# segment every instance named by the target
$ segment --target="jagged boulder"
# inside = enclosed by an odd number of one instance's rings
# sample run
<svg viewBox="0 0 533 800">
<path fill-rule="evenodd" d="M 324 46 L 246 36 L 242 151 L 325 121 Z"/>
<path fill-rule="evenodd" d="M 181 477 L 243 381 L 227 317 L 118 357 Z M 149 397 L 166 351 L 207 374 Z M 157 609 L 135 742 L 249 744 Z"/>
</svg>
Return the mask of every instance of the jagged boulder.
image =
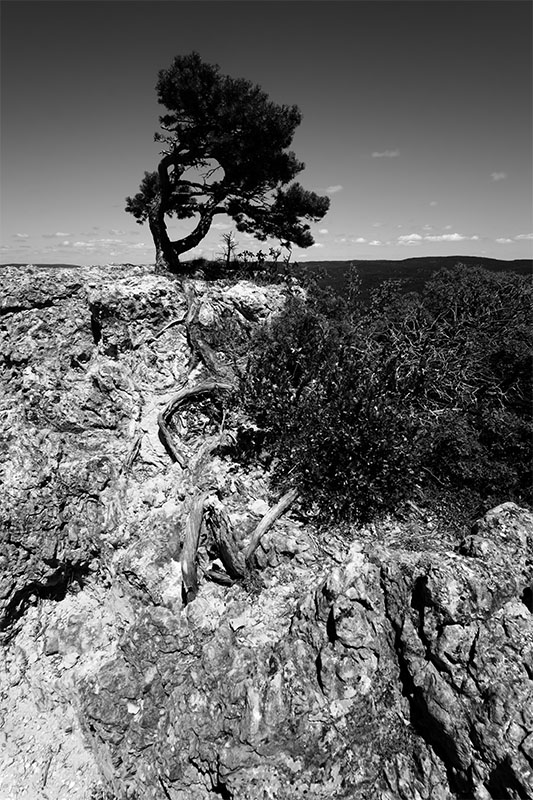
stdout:
<svg viewBox="0 0 533 800">
<path fill-rule="evenodd" d="M 533 791 L 533 774 L 530 748 L 533 696 L 533 622 L 530 605 L 532 572 L 533 515 L 507 502 L 490 512 L 474 526 L 473 532 L 459 547 L 458 552 L 400 554 L 392 561 L 382 553 L 382 579 L 389 615 L 395 634 L 398 657 L 415 727 L 446 765 L 451 787 L 460 796 L 472 796 L 480 799 L 506 797 L 518 798 L 528 796 Z"/>
<path fill-rule="evenodd" d="M 533 625 L 525 599 L 531 580 L 532 515 L 509 503 L 490 512 L 456 552 L 438 549 L 419 553 L 369 541 L 354 543 L 341 566 L 319 571 L 316 564 L 304 569 L 293 562 L 284 571 L 290 582 L 284 585 L 271 570 L 259 595 L 248 597 L 243 589 L 204 591 L 179 619 L 166 611 L 149 609 L 120 642 L 120 656 L 83 686 L 84 713 L 116 764 L 114 791 L 134 790 L 142 797 L 158 797 L 162 782 L 169 797 L 190 800 L 218 794 L 230 798 L 406 798 L 524 798 L 533 790 L 531 758 L 533 682 L 531 668 Z M 483 558 L 472 554 L 473 542 Z"/>
<path fill-rule="evenodd" d="M 149 399 L 165 379 L 168 385 L 187 375 L 178 349 L 172 360 L 151 344 L 170 315 L 183 311 L 184 296 L 172 282 L 136 271 L 124 277 L 125 270 L 59 270 L 7 268 L 2 272 L 3 304 L 0 335 L 3 358 L 1 382 L 4 407 L 4 424 L 2 428 L 2 538 L 3 568 L 0 574 L 0 629 L 10 623 L 23 608 L 30 595 L 62 594 L 73 579 L 83 579 L 101 551 L 100 533 L 109 529 L 107 501 L 116 491 Z M 117 351 L 124 347 L 125 336 L 137 352 L 117 360 Z M 122 324 L 128 335 L 116 334 Z"/>
</svg>

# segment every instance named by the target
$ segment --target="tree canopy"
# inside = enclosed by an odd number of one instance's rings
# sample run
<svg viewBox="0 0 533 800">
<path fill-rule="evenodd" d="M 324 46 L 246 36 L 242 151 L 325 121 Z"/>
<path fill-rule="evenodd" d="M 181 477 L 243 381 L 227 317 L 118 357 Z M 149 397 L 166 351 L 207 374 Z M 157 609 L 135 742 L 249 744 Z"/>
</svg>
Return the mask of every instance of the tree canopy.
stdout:
<svg viewBox="0 0 533 800">
<path fill-rule="evenodd" d="M 159 118 L 162 132 L 155 133 L 155 140 L 165 145 L 156 171 L 145 172 L 137 194 L 126 198 L 126 211 L 133 214 L 139 224 L 149 223 L 156 250 L 156 264 L 161 268 L 179 271 L 179 256 L 196 246 L 206 236 L 216 215 L 226 214 L 233 219 L 238 231 L 250 233 L 261 241 L 272 238 L 304 248 L 314 244 L 308 222 L 321 220 L 329 208 L 329 198 L 304 189 L 295 179 L 305 166 L 289 148 L 302 116 L 297 106 L 278 105 L 258 86 L 244 79 L 237 79 L 221 74 L 219 66 L 205 63 L 197 52 L 188 55 L 176 57 L 168 69 L 160 71 L 156 88 L 159 103 L 168 111 Z M 177 241 L 170 241 L 164 216 L 182 220 L 197 217 L 196 226 L 189 235 Z"/>
</svg>

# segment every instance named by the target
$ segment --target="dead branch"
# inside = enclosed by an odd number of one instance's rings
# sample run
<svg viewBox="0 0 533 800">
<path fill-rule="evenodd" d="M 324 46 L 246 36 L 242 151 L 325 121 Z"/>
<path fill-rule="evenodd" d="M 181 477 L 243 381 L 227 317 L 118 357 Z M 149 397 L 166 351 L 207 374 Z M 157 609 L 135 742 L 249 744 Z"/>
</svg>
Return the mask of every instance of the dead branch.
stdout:
<svg viewBox="0 0 533 800">
<path fill-rule="evenodd" d="M 296 489 L 291 489 L 280 499 L 276 505 L 269 510 L 261 520 L 253 532 L 249 542 L 244 552 L 245 562 L 250 570 L 253 566 L 253 555 L 259 544 L 262 537 L 272 526 L 275 522 L 292 504 L 298 498 L 298 493 Z"/>
<path fill-rule="evenodd" d="M 214 537 L 220 559 L 229 577 L 234 580 L 240 579 L 244 576 L 246 569 L 243 555 L 239 548 L 237 540 L 230 521 L 227 514 L 224 509 L 222 503 L 215 498 L 212 498 L 209 503 L 208 513 L 206 515 L 206 522 Z"/>
<path fill-rule="evenodd" d="M 193 497 L 185 528 L 184 540 L 180 559 L 182 575 L 182 594 L 184 605 L 186 605 L 196 596 L 198 589 L 198 583 L 196 563 L 196 558 L 205 501 L 208 493 L 202 493 Z"/>
<path fill-rule="evenodd" d="M 293 488 L 283 496 L 275 506 L 268 511 L 255 529 L 249 543 L 244 552 L 240 549 L 238 541 L 228 516 L 221 502 L 214 496 L 208 497 L 207 492 L 197 494 L 192 502 L 187 521 L 181 557 L 183 601 L 185 605 L 196 596 L 198 589 L 197 571 L 195 562 L 201 526 L 205 510 L 205 521 L 214 538 L 219 557 L 226 571 L 212 569 L 205 575 L 209 579 L 225 585 L 229 585 L 246 577 L 255 565 L 253 557 L 262 537 L 298 497 L 298 492 Z"/>
</svg>

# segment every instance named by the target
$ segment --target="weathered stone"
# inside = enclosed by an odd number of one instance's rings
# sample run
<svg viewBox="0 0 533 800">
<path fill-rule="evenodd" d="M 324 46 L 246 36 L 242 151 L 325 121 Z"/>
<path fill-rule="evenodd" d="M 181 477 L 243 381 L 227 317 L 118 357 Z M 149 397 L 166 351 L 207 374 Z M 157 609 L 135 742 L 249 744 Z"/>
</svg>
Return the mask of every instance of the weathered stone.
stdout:
<svg viewBox="0 0 533 800">
<path fill-rule="evenodd" d="M 199 592 L 184 608 L 180 556 L 190 503 L 202 491 L 220 506 L 242 551 L 266 508 L 274 504 L 263 471 L 244 468 L 216 449 L 220 419 L 193 405 L 168 423 L 183 455 L 183 465 L 171 459 L 158 436 L 158 416 L 179 389 L 202 381 L 208 370 L 200 352 L 192 359 L 189 324 L 198 325 L 199 342 L 230 319 L 243 334 L 280 310 L 284 296 L 281 288 L 196 280 L 192 289 L 145 267 L 59 269 L 4 268 L 0 331 L 3 362 L 0 619 L 7 636 L 0 665 L 7 691 L 0 702 L 6 733 L 0 765 L 0 797 L 17 797 L 15 786 L 25 786 L 31 798 L 86 800 L 96 797 L 190 800 L 206 800 L 216 795 L 237 800 L 320 800 L 345 797 L 354 800 L 519 800 L 533 795 L 533 626 L 531 612 L 533 514 L 508 503 L 487 513 L 459 545 L 421 520 L 415 533 L 399 524 L 356 530 L 351 544 L 333 531 L 326 541 L 288 511 L 262 539 L 255 556 L 262 572 L 227 586 L 207 581 L 208 574 L 223 568 L 209 524 L 201 527 L 197 561 Z"/>
</svg>

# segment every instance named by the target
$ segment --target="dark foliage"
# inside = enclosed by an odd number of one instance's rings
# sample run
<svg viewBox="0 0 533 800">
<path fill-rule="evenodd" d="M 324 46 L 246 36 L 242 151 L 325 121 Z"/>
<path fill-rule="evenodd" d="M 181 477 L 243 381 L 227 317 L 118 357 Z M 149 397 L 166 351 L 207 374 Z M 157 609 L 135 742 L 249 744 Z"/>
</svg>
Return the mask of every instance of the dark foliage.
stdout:
<svg viewBox="0 0 533 800">
<path fill-rule="evenodd" d="M 531 504 L 532 406 L 532 342 L 531 315 L 532 283 L 528 278 L 510 273 L 492 273 L 480 268 L 458 266 L 435 273 L 421 293 L 404 294 L 398 282 L 384 283 L 373 293 L 369 307 L 358 303 L 358 277 L 353 274 L 347 298 L 314 289 L 307 298 L 291 296 L 282 315 L 254 337 L 246 369 L 240 375 L 239 403 L 255 424 L 256 436 L 241 439 L 241 457 L 269 456 L 274 480 L 283 487 L 298 486 L 305 506 L 323 520 L 365 521 L 380 513 L 397 510 L 402 502 L 410 499 L 436 510 L 447 504 L 468 513 L 508 500 Z"/>
<path fill-rule="evenodd" d="M 216 214 L 228 214 L 234 221 L 238 231 L 250 233 L 262 241 L 272 237 L 306 248 L 314 243 L 307 221 L 318 221 L 327 213 L 330 199 L 306 190 L 294 180 L 305 166 L 289 148 L 302 115 L 296 106 L 277 105 L 257 86 L 246 80 L 222 75 L 218 66 L 204 63 L 197 52 L 176 57 L 168 69 L 160 71 L 156 88 L 159 102 L 168 111 L 159 118 L 163 133 L 156 133 L 155 138 L 165 146 L 156 172 L 146 172 L 136 195 L 126 198 L 126 209 L 141 225 L 148 220 L 154 240 L 158 264 L 174 269 L 181 255 L 194 247 L 206 236 Z M 165 216 L 181 219 L 197 217 L 197 223 L 190 235 L 171 243 L 166 229 Z"/>
</svg>

